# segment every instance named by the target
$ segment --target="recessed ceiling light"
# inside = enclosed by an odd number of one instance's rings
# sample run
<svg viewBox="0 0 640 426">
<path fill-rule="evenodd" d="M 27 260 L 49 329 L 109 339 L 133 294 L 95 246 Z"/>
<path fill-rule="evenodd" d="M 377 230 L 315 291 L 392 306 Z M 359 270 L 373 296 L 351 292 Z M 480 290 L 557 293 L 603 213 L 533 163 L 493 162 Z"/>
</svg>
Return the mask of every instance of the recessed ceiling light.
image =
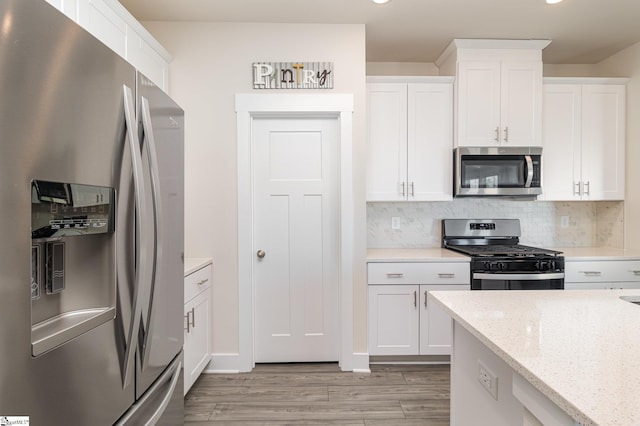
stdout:
<svg viewBox="0 0 640 426">
<path fill-rule="evenodd" d="M 389 2 L 391 0 L 372 0 L 374 3 L 379 4 L 384 4 Z"/>
<path fill-rule="evenodd" d="M 549 4 L 556 4 L 561 2 L 563 0 L 546 0 L 546 3 Z"/>
</svg>

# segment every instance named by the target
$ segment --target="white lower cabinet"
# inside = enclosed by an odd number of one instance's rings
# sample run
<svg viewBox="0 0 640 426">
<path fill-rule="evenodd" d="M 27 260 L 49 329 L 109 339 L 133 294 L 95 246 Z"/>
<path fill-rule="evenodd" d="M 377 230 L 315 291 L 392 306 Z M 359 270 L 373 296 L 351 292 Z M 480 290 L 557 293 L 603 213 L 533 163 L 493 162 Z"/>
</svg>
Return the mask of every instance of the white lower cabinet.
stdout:
<svg viewBox="0 0 640 426">
<path fill-rule="evenodd" d="M 186 276 L 185 281 L 184 332 L 184 391 L 185 395 L 210 361 L 211 357 L 211 343 L 210 332 L 212 315 L 211 308 L 211 265 L 208 265 Z"/>
<path fill-rule="evenodd" d="M 606 260 L 604 261 L 566 261 L 565 266 L 565 290 L 580 289 L 640 289 L 640 261 L 636 260 Z"/>
<path fill-rule="evenodd" d="M 369 317 L 368 326 L 369 355 L 451 355 L 452 325 L 450 316 L 441 308 L 434 303 L 429 303 L 428 290 L 469 290 L 469 263 L 461 263 L 369 263 L 368 268 L 369 277 L 368 296 Z"/>
</svg>

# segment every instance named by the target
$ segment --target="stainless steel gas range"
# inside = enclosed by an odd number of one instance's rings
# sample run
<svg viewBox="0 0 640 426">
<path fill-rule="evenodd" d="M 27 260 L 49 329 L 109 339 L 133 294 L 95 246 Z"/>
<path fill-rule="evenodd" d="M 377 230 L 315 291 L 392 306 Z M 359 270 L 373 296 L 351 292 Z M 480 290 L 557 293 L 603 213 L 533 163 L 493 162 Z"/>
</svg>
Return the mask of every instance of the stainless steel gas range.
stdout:
<svg viewBox="0 0 640 426">
<path fill-rule="evenodd" d="M 527 246 L 519 244 L 521 232 L 519 219 L 443 219 L 442 224 L 442 247 L 471 256 L 470 269 L 472 290 L 519 290 L 564 289 L 564 258 L 561 252 L 547 249 Z"/>
</svg>

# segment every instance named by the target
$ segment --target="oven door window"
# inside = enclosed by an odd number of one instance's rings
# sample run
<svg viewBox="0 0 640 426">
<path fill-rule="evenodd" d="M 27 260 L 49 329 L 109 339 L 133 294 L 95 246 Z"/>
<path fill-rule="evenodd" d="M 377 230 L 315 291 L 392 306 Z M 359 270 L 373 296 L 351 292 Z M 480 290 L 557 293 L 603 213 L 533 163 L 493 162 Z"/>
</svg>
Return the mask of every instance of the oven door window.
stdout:
<svg viewBox="0 0 640 426">
<path fill-rule="evenodd" d="M 462 188 L 520 188 L 525 186 L 526 178 L 526 163 L 524 157 L 516 155 L 508 156 L 501 156 L 465 155 L 461 157 L 461 173 L 460 175 Z"/>
<path fill-rule="evenodd" d="M 525 279 L 503 278 L 498 274 L 474 274 L 471 286 L 471 290 L 539 290 L 560 289 L 564 289 L 564 278 L 534 279 Z M 482 275 L 482 278 L 478 278 L 477 275 Z M 490 277 L 485 277 L 488 275 L 493 275 Z"/>
</svg>

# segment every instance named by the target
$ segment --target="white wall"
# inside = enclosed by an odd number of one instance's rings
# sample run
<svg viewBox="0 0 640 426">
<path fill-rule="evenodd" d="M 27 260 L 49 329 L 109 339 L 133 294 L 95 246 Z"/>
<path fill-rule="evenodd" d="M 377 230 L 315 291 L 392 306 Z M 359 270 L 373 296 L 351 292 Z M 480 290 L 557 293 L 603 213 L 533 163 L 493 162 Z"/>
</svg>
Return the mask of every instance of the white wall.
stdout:
<svg viewBox="0 0 640 426">
<path fill-rule="evenodd" d="M 353 117 L 355 218 L 354 295 L 354 352 L 366 352 L 366 217 L 364 196 L 365 94 L 365 25 L 203 23 L 189 22 L 144 22 L 145 26 L 174 57 L 170 67 L 170 94 L 186 111 L 185 155 L 186 159 L 185 186 L 185 257 L 212 257 L 214 261 L 213 324 L 213 354 L 232 354 L 238 352 L 238 295 L 236 137 L 235 94 L 257 92 L 252 87 L 252 61 L 297 61 L 308 62 L 325 61 L 334 63 L 334 87 L 330 93 L 352 93 L 354 97 L 354 113 Z"/>
<path fill-rule="evenodd" d="M 625 218 L 629 218 L 625 222 L 625 248 L 640 249 L 640 221 L 636 219 L 640 216 L 640 190 L 638 186 L 640 179 L 640 168 L 637 164 L 640 160 L 640 121 L 636 118 L 640 116 L 640 42 L 621 51 L 598 64 L 597 69 L 598 74 L 614 77 L 631 77 L 627 84 L 626 99 L 626 173 Z"/>
<path fill-rule="evenodd" d="M 439 75 L 439 68 L 433 63 L 410 63 L 388 62 L 367 62 L 366 67 L 366 72 L 367 76 L 435 76 Z"/>
</svg>

